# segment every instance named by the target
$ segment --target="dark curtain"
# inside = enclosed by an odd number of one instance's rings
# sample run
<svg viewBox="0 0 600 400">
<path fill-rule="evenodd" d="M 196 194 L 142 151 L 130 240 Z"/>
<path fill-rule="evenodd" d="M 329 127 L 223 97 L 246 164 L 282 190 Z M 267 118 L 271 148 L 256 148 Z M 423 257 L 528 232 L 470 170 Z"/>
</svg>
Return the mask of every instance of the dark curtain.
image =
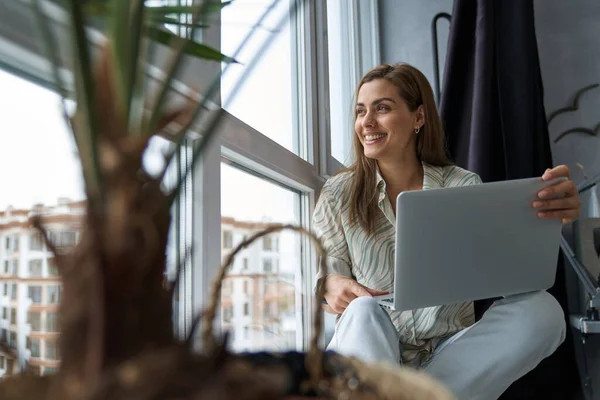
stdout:
<svg viewBox="0 0 600 400">
<path fill-rule="evenodd" d="M 446 129 L 450 154 L 457 165 L 479 174 L 485 182 L 541 176 L 546 168 L 553 167 L 543 100 L 543 92 L 534 23 L 533 0 L 455 0 L 453 9 L 441 98 L 440 111 Z M 545 360 L 534 370 L 511 386 L 501 399 L 572 399 L 579 390 L 579 382 L 571 332 L 566 341 L 552 356 Z M 564 270 L 562 256 L 558 263 L 556 283 L 550 291 L 561 304 L 566 315 L 568 311 Z M 487 309 L 494 299 L 476 302 L 477 319 Z"/>
</svg>

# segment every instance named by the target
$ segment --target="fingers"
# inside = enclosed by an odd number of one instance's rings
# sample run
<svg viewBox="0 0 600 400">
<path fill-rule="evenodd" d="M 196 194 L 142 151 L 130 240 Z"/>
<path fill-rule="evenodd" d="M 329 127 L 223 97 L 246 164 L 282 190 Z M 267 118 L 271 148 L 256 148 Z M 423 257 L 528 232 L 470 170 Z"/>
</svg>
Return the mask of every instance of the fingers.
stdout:
<svg viewBox="0 0 600 400">
<path fill-rule="evenodd" d="M 538 194 L 539 199 L 534 201 L 532 205 L 535 209 L 539 210 L 537 214 L 539 218 L 550 219 L 561 219 L 564 224 L 571 222 L 579 217 L 581 201 L 579 198 L 577 189 L 575 185 L 571 180 L 558 183 L 542 190 Z M 560 176 L 568 176 L 568 168 L 565 166 L 560 166 L 552 170 L 547 171 L 544 175 L 552 173 L 562 175 L 555 175 L 548 179 L 553 179 Z M 564 195 L 564 197 L 559 196 Z"/>
<path fill-rule="evenodd" d="M 388 291 L 383 291 L 369 288 L 365 287 L 365 288 L 372 296 L 376 296 L 385 295 L 391 293 Z"/>
<path fill-rule="evenodd" d="M 577 194 L 577 189 L 575 185 L 572 181 L 568 180 L 569 181 L 560 182 L 556 184 L 543 189 L 538 194 L 539 199 L 549 199 L 553 197 L 557 197 L 563 194 L 570 196 Z"/>
<path fill-rule="evenodd" d="M 566 209 L 562 210 L 546 211 L 539 212 L 537 214 L 540 218 L 549 219 L 561 219 L 564 224 L 568 223 L 573 221 L 579 217 L 579 209 Z"/>
<path fill-rule="evenodd" d="M 545 181 L 547 181 L 562 177 L 565 177 L 570 178 L 570 171 L 567 165 L 560 165 L 556 167 L 551 169 L 547 169 L 541 178 Z"/>
<path fill-rule="evenodd" d="M 335 313 L 342 314 L 348 306 L 349 302 L 338 298 L 332 303 L 328 304 Z"/>
<path fill-rule="evenodd" d="M 349 288 L 352 294 L 353 294 L 357 297 L 372 297 L 371 293 L 367 290 L 367 288 L 355 281 L 351 281 L 353 282 L 350 282 Z"/>
</svg>

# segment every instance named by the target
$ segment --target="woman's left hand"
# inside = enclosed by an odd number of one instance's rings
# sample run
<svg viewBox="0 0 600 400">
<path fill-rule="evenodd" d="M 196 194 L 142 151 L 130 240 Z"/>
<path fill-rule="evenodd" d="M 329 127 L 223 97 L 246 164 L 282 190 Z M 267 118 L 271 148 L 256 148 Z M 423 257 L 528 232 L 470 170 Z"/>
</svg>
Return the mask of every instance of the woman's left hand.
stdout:
<svg viewBox="0 0 600 400">
<path fill-rule="evenodd" d="M 576 186 L 571 179 L 558 183 L 542 190 L 538 194 L 539 199 L 533 202 L 533 207 L 537 209 L 543 209 L 536 214 L 541 218 L 550 219 L 561 219 L 564 224 L 571 222 L 579 217 L 581 201 L 578 195 L 578 191 Z M 562 177 L 570 178 L 570 173 L 569 168 L 565 165 L 561 165 L 551 169 L 547 169 L 541 178 L 545 181 L 550 181 Z"/>
</svg>

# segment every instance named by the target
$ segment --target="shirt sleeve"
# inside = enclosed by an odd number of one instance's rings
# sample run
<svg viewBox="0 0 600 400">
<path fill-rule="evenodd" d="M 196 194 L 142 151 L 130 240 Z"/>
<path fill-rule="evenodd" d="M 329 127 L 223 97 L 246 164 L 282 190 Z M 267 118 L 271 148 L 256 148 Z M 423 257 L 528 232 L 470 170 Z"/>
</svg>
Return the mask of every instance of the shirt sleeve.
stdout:
<svg viewBox="0 0 600 400">
<path fill-rule="evenodd" d="M 468 186 L 481 184 L 483 182 L 482 181 L 479 175 L 475 173 L 471 172 L 469 177 L 465 183 L 464 186 Z"/>
<path fill-rule="evenodd" d="M 341 211 L 340 196 L 335 196 L 327 186 L 324 186 L 314 211 L 313 216 L 313 229 L 316 236 L 320 238 L 327 254 L 327 272 L 330 274 L 337 274 L 353 278 L 352 273 L 347 241 L 342 224 L 342 216 Z M 315 281 L 315 288 L 319 280 L 325 276 L 319 263 L 319 267 Z"/>
</svg>

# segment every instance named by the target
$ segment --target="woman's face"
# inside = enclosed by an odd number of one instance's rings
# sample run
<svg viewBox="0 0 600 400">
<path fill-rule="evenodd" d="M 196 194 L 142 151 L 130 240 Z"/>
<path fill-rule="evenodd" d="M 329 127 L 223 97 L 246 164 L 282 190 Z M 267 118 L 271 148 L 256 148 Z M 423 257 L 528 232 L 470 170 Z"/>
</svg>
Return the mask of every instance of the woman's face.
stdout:
<svg viewBox="0 0 600 400">
<path fill-rule="evenodd" d="M 399 96 L 397 86 L 385 79 L 377 79 L 363 84 L 359 90 L 355 112 L 356 117 L 355 124 L 355 131 L 364 148 L 364 156 L 381 161 L 400 157 L 409 149 L 416 151 L 415 147 L 416 141 L 415 128 L 422 126 L 422 114 L 417 111 L 411 112 L 403 99 Z"/>
</svg>

